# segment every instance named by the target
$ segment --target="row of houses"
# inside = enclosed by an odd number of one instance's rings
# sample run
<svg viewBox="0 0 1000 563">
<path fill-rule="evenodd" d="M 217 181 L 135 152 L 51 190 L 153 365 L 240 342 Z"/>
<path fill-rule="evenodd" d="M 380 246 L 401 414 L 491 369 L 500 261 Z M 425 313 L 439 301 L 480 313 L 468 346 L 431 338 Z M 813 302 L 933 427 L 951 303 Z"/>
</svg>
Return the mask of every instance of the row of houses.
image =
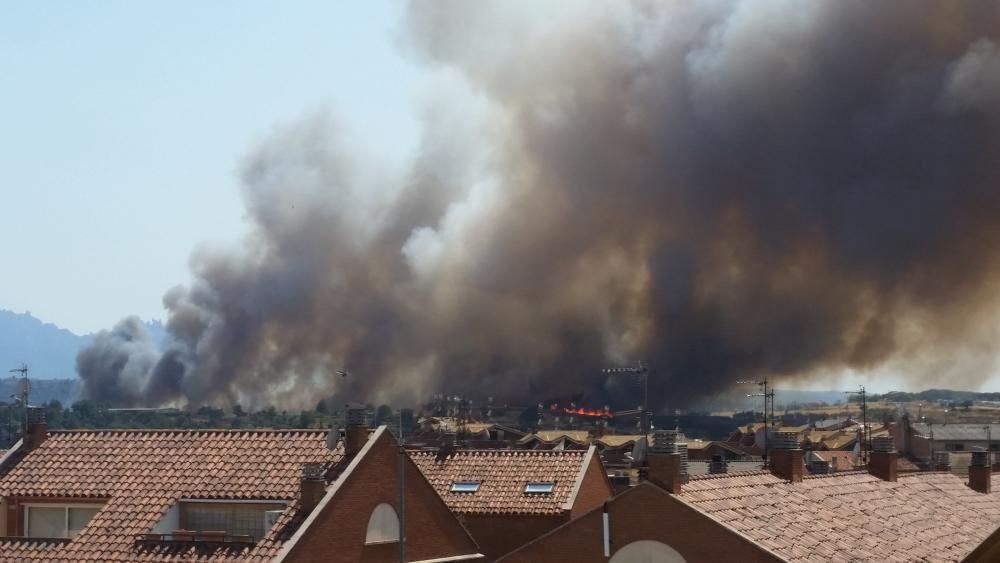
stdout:
<svg viewBox="0 0 1000 563">
<path fill-rule="evenodd" d="M 985 457 L 975 453 L 967 479 L 946 470 L 898 474 L 893 440 L 878 440 L 867 470 L 809 476 L 803 450 L 787 436 L 775 445 L 768 470 L 691 475 L 686 445 L 677 433 L 659 431 L 635 467 L 641 478 L 617 494 L 596 446 L 556 449 L 469 449 L 450 444 L 427 450 L 406 450 L 384 426 L 369 430 L 360 417 L 353 417 L 342 435 L 316 430 L 163 430 L 49 431 L 42 422 L 28 425 L 24 438 L 0 459 L 0 561 L 90 561 L 363 562 L 404 561 L 430 563 L 467 561 L 612 563 L 750 561 L 783 562 L 858 561 L 997 561 L 1000 549 L 1000 493 L 993 493 L 994 475 Z"/>
</svg>

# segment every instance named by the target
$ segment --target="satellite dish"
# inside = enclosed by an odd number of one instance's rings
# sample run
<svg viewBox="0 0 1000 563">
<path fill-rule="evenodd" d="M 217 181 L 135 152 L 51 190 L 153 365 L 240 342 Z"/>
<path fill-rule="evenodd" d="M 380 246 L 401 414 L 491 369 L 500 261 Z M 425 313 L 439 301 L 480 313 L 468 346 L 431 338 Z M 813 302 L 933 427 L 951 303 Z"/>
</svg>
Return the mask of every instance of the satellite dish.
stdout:
<svg viewBox="0 0 1000 563">
<path fill-rule="evenodd" d="M 327 449 L 332 450 L 336 450 L 340 436 L 340 430 L 338 424 L 333 424 L 330 429 L 327 436 L 326 441 L 326 445 Z"/>
<path fill-rule="evenodd" d="M 16 387 L 16 394 L 17 398 L 27 403 L 27 400 L 30 394 L 31 389 L 31 385 L 30 380 L 25 377 L 18 379 Z"/>
</svg>

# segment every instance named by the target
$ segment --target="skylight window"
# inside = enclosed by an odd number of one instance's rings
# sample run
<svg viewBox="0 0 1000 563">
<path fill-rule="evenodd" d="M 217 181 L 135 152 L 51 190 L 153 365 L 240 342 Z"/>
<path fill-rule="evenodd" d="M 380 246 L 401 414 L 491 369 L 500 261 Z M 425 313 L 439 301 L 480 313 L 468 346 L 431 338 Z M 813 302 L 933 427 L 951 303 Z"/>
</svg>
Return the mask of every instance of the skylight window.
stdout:
<svg viewBox="0 0 1000 563">
<path fill-rule="evenodd" d="M 457 493 L 474 493 L 478 491 L 480 487 L 480 481 L 454 481 L 449 491 Z"/>
<path fill-rule="evenodd" d="M 554 482 L 527 482 L 524 492 L 527 494 L 551 494 L 554 489 Z"/>
</svg>

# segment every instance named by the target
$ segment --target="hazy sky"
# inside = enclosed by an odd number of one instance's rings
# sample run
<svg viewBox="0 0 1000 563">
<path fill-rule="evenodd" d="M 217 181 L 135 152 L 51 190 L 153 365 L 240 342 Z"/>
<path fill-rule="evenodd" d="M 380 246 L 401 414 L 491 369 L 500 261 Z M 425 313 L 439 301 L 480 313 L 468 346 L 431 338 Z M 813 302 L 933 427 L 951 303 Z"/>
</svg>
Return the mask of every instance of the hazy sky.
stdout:
<svg viewBox="0 0 1000 563">
<path fill-rule="evenodd" d="M 244 228 L 236 169 L 242 157 L 276 125 L 318 109 L 330 109 L 348 121 L 357 143 L 389 158 L 401 158 L 415 145 L 421 84 L 419 68 L 399 53 L 396 30 L 402 5 L 393 2 L 106 2 L 6 3 L 0 23 L 0 204 L 4 242 L 0 247 L 0 308 L 24 311 L 79 333 L 105 329 L 127 314 L 163 318 L 161 299 L 165 289 L 188 280 L 187 260 L 196 245 L 237 241 Z"/>
</svg>

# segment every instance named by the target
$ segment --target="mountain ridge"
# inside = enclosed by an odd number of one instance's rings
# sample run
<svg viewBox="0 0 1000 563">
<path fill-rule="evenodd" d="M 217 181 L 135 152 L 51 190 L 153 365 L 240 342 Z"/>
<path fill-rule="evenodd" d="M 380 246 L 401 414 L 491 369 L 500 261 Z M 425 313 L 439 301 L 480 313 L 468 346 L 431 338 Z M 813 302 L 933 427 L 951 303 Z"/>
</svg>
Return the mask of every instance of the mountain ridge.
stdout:
<svg viewBox="0 0 1000 563">
<path fill-rule="evenodd" d="M 75 362 L 77 353 L 92 341 L 94 334 L 77 334 L 69 330 L 37 318 L 28 311 L 21 313 L 0 308 L 0 375 L 9 370 L 17 368 L 24 364 L 28 364 L 29 376 L 33 379 L 77 379 Z M 166 329 L 160 320 L 143 321 L 144 326 L 156 342 L 161 345 L 166 338 Z"/>
</svg>

